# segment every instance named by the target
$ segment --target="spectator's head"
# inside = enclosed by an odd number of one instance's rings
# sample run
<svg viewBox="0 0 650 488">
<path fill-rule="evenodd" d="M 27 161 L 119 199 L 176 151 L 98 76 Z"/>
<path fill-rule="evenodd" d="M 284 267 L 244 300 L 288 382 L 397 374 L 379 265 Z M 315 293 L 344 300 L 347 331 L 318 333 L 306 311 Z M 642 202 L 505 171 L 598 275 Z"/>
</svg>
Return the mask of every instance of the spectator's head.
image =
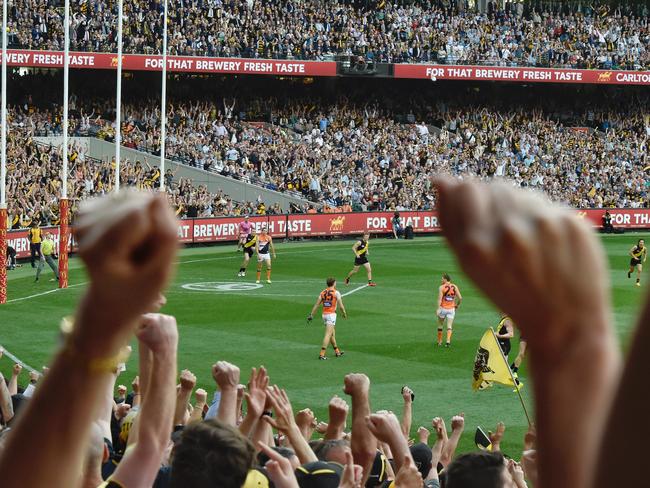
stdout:
<svg viewBox="0 0 650 488">
<path fill-rule="evenodd" d="M 328 277 L 326 282 L 328 287 L 332 287 L 336 285 L 336 279 L 332 277 Z"/>
<path fill-rule="evenodd" d="M 455 459 L 449 466 L 446 471 L 446 488 L 517 488 L 506 466 L 505 459 L 501 453 L 483 452 L 475 452 L 462 455 Z"/>
<path fill-rule="evenodd" d="M 213 419 L 202 422 L 198 422 L 188 426 L 183 432 L 180 443 L 175 450 L 172 468 L 172 487 L 185 488 L 212 486 L 218 486 L 224 488 L 240 488 L 246 479 L 247 474 L 253 463 L 254 449 L 251 443 L 234 428 Z"/>
<path fill-rule="evenodd" d="M 293 450 L 285 447 L 272 447 L 273 450 L 278 453 L 282 456 L 290 461 L 292 466 L 294 470 L 300 466 L 300 462 L 298 458 Z M 268 461 L 270 460 L 269 456 L 262 451 L 260 451 L 257 456 L 257 464 L 260 466 L 265 466 Z"/>
<path fill-rule="evenodd" d="M 414 461 L 415 465 L 420 473 L 425 480 L 432 467 L 432 450 L 427 444 L 423 443 L 418 443 L 410 447 L 410 451 Z"/>
<path fill-rule="evenodd" d="M 296 477 L 301 488 L 338 488 L 343 470 L 343 466 L 337 463 L 318 461 L 300 466 L 296 471 Z"/>
<path fill-rule="evenodd" d="M 336 462 L 340 464 L 346 464 L 346 452 L 350 450 L 349 442 L 342 439 L 337 440 L 325 440 L 316 444 L 314 447 L 314 452 L 319 460 L 329 462 Z"/>
</svg>

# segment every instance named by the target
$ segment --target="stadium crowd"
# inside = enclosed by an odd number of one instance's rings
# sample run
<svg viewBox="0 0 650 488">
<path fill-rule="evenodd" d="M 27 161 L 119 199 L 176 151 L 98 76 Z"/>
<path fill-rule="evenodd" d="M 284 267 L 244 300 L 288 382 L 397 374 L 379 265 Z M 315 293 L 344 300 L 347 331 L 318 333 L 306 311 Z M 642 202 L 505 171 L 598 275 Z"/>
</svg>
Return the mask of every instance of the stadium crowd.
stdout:
<svg viewBox="0 0 650 488">
<path fill-rule="evenodd" d="M 367 62 L 473 64 L 516 66 L 546 66 L 636 70 L 650 68 L 650 33 L 648 21 L 650 11 L 647 4 L 624 4 L 616 8 L 589 4 L 542 6 L 532 2 L 489 2 L 489 9 L 482 14 L 462 7 L 464 1 L 418 0 L 406 2 L 340 0 L 335 2 L 276 0 L 245 0 L 215 1 L 188 0 L 169 9 L 169 55 L 322 60 L 337 55 L 358 56 Z M 60 3 L 37 0 L 17 0 L 10 9 L 10 47 L 25 49 L 63 50 L 63 14 Z M 75 2 L 72 9 L 71 48 L 79 51 L 116 52 L 116 2 L 96 0 Z M 125 53 L 160 53 L 162 42 L 162 1 L 140 1 L 126 2 L 123 43 Z"/>
<path fill-rule="evenodd" d="M 507 460 L 498 449 L 505 430 L 500 424 L 491 436 L 492 450 L 454 456 L 464 425 L 463 415 L 452 418 L 450 435 L 440 417 L 432 419 L 433 443 L 428 428 L 420 427 L 411 446 L 412 390 L 404 388 L 402 418 L 371 406 L 371 382 L 364 373 L 350 373 L 341 382 L 350 403 L 335 395 L 328 404 L 329 422 L 319 425 L 310 409 L 294 412 L 287 392 L 272 384 L 265 367 L 252 368 L 247 387 L 242 386 L 239 367 L 221 360 L 210 368 L 217 392 L 211 402 L 207 390 L 195 390 L 196 376 L 185 369 L 177 376 L 178 331 L 175 318 L 157 313 L 166 302 L 162 294 L 171 276 L 176 252 L 176 221 L 164 198 L 147 193 L 124 192 L 87 203 L 76 226 L 80 252 L 91 280 L 74 318 L 62 325 L 62 345 L 43 377 L 33 372 L 24 390 L 18 389 L 21 367 L 14 367 L 11 378 L 0 381 L 0 403 L 3 427 L 0 433 L 0 477 L 7 488 L 26 486 L 220 487 L 225 488 L 269 486 L 269 478 L 276 488 L 342 487 L 449 488 L 522 488 L 528 485 L 561 488 L 588 488 L 616 482 L 631 487 L 643 477 L 644 431 L 621 428 L 644 409 L 633 390 L 646 364 L 647 323 L 641 322 L 625 374 L 621 374 L 621 358 L 611 319 L 605 260 L 595 236 L 569 211 L 555 207 L 535 195 L 500 184 L 460 183 L 445 179 L 436 181 L 442 222 L 451 248 L 462 258 L 461 266 L 495 306 L 511 315 L 527 339 L 530 352 L 536 407 L 536 429 L 527 433 L 524 453 Z M 135 336 L 138 345 L 139 373 L 129 394 L 126 386 L 114 384 L 130 351 L 126 345 Z M 611 470 L 611 463 L 630 461 L 627 470 Z M 138 221 L 137 232 L 122 223 Z M 611 446 L 624 443 L 628 449 L 611 450 Z M 567 342 L 581 346 L 567 351 Z"/>
<path fill-rule="evenodd" d="M 445 172 L 458 178 L 507 179 L 515 185 L 544 191 L 555 201 L 578 208 L 639 207 L 648 206 L 648 142 L 650 138 L 650 96 L 641 89 L 564 90 L 560 87 L 537 88 L 438 84 L 421 82 L 356 84 L 353 80 L 338 80 L 333 90 L 325 85 L 247 78 L 240 81 L 178 80 L 168 104 L 166 155 L 176 162 L 303 198 L 313 204 L 282 209 L 272 201 L 235 202 L 222 192 L 176 177 L 170 170 L 164 176 L 171 200 L 180 217 L 194 217 L 310 211 L 427 210 L 436 204 L 428 175 Z M 12 227 L 28 224 L 30 213 L 43 212 L 42 222 L 56 222 L 55 196 L 59 189 L 60 148 L 34 143 L 34 138 L 61 134 L 60 105 L 54 101 L 56 90 L 39 90 L 45 84 L 57 86 L 48 76 L 34 74 L 11 81 L 25 93 L 14 94 L 9 124 L 9 198 Z M 122 160 L 121 185 L 139 188 L 157 187 L 160 179 L 157 167 L 160 131 L 159 100 L 151 97 L 147 80 L 135 80 L 126 87 L 122 110 L 122 144 L 152 154 L 137 161 Z M 92 81 L 93 93 L 77 88 L 70 100 L 70 134 L 115 140 L 114 105 L 110 98 L 114 79 L 107 77 Z M 78 200 L 108 191 L 113 185 L 114 161 L 98 161 L 86 155 L 87 147 L 70 148 L 69 195 Z M 195 93 L 217 93 L 198 102 Z"/>
<path fill-rule="evenodd" d="M 61 175 L 62 161 L 61 146 L 37 142 L 33 137 L 38 134 L 61 134 L 60 121 L 56 121 L 56 114 L 33 110 L 24 113 L 20 108 L 15 108 L 8 113 L 12 124 L 8 137 L 7 158 L 8 229 L 29 228 L 35 221 L 40 225 L 59 225 L 59 199 L 62 184 Z M 205 184 L 197 184 L 187 178 L 176 178 L 176 172 L 168 169 L 164 176 L 167 196 L 178 217 L 210 217 L 283 212 L 278 204 L 266 206 L 260 199 L 254 202 L 237 202 L 222 191 L 210 192 Z M 88 157 L 86 145 L 72 143 L 69 148 L 68 196 L 71 202 L 70 212 L 73 217 L 77 214 L 79 203 L 91 197 L 106 194 L 113 190 L 115 181 L 115 160 L 103 161 Z M 142 161 L 121 160 L 120 177 L 121 187 L 128 187 L 144 190 L 156 190 L 160 183 L 160 172 L 156 161 L 150 164 L 145 157 Z M 72 131 L 84 124 L 76 125 L 73 118 Z"/>
</svg>

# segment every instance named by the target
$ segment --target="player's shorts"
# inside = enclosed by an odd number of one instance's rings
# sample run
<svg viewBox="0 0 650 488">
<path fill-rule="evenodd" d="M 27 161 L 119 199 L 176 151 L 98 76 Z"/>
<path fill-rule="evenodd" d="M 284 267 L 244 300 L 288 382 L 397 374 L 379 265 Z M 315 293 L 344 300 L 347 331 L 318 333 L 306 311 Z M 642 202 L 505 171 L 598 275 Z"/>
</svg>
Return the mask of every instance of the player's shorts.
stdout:
<svg viewBox="0 0 650 488">
<path fill-rule="evenodd" d="M 248 254 L 249 258 L 253 258 L 252 257 L 254 254 L 254 249 L 251 247 L 247 248 L 244 248 L 244 253 L 247 254 Z"/>
<path fill-rule="evenodd" d="M 270 254 L 266 253 L 268 254 L 259 254 L 258 257 L 258 262 L 262 262 L 266 261 L 270 262 L 271 261 L 271 257 Z"/>
<path fill-rule="evenodd" d="M 331 313 L 327 314 L 323 314 L 322 317 L 325 326 L 335 326 L 336 324 L 337 314 L 335 313 Z"/>
<path fill-rule="evenodd" d="M 369 262 L 366 255 L 364 254 L 359 257 L 355 257 L 355 261 L 354 262 L 355 266 L 361 266 Z"/>
<path fill-rule="evenodd" d="M 456 312 L 455 308 L 447 309 L 449 308 L 441 308 L 443 307 L 439 308 L 437 312 L 437 316 L 441 319 L 454 319 L 455 317 L 455 312 Z"/>
<path fill-rule="evenodd" d="M 508 341 L 501 341 L 500 339 L 499 344 L 503 352 L 504 356 L 508 356 L 511 350 L 511 343 L 508 339 Z"/>
<path fill-rule="evenodd" d="M 641 260 L 636 258 L 632 258 L 630 261 L 630 265 L 631 267 L 635 267 L 642 264 L 642 262 Z"/>
</svg>

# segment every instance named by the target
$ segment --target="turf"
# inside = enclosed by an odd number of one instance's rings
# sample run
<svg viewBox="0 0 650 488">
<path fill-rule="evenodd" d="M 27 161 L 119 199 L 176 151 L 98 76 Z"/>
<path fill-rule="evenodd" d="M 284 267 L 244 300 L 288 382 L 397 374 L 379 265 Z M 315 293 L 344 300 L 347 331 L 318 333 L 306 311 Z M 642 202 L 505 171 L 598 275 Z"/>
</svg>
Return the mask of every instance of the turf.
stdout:
<svg viewBox="0 0 650 488">
<path fill-rule="evenodd" d="M 317 359 L 323 328 L 318 318 L 307 326 L 307 316 L 328 275 L 338 277 L 342 294 L 366 283 L 361 271 L 347 288 L 341 283 L 352 263 L 351 241 L 324 241 L 277 244 L 278 258 L 274 261 L 273 284 L 250 290 L 220 291 L 187 289 L 182 285 L 212 283 L 254 283 L 254 268 L 245 279 L 236 277 L 242 255 L 234 253 L 234 245 L 185 249 L 179 253 L 177 277 L 167 293 L 168 304 L 163 311 L 176 316 L 180 327 L 179 369 L 188 368 L 198 376 L 198 386 L 215 391 L 209 368 L 216 360 L 226 360 L 241 366 L 243 383 L 247 380 L 249 368 L 263 364 L 269 369 L 272 381 L 287 389 L 295 410 L 312 407 L 319 419 L 326 420 L 326 404 L 334 394 L 342 395 L 342 379 L 347 372 L 364 372 L 370 376 L 372 409 L 388 409 L 400 414 L 402 406 L 400 388 L 407 383 L 416 392 L 412 436 L 419 425 L 430 426 L 433 416 L 443 416 L 448 422 L 453 413 L 465 412 L 466 428 L 459 449 L 472 450 L 474 428 L 492 429 L 500 419 L 508 426 L 502 450 L 515 456 L 519 452 L 527 423 L 518 397 L 510 388 L 497 386 L 485 392 L 471 392 L 470 381 L 474 355 L 481 333 L 499 320 L 497 312 L 458 269 L 458 265 L 440 237 L 420 237 L 412 241 L 372 240 L 370 257 L 378 287 L 360 289 L 344 298 L 350 319 L 338 318 L 338 341 L 346 356 L 321 362 Z M 36 368 L 47 363 L 57 344 L 57 328 L 61 317 L 72 313 L 87 280 L 81 263 L 74 258 L 71 262 L 70 289 L 37 296 L 55 288 L 48 270 L 39 283 L 33 283 L 33 271 L 28 265 L 9 273 L 8 291 L 11 302 L 0 307 L 0 344 Z M 629 249 L 642 234 L 602 237 L 610 264 L 616 328 L 623 345 L 628 339 L 645 291 L 626 278 Z M 436 290 L 441 272 L 450 272 L 465 298 L 456 318 L 452 349 L 434 348 Z M 134 354 L 118 383 L 129 384 L 138 369 Z M 522 393 L 532 416 L 531 390 L 524 365 L 520 376 L 526 385 Z M 5 357 L 0 362 L 0 369 L 7 376 L 12 364 Z M 644 286 L 650 285 L 644 276 Z"/>
</svg>

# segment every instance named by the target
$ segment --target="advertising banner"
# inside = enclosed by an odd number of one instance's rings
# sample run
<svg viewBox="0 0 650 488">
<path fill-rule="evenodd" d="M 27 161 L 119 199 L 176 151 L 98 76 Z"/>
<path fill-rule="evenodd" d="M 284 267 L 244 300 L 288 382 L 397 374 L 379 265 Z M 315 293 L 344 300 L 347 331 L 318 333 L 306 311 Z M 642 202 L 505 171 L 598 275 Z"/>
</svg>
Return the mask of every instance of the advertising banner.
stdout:
<svg viewBox="0 0 650 488">
<path fill-rule="evenodd" d="M 470 80 L 503 81 L 529 83 L 575 83 L 598 84 L 634 85 L 650 85 L 650 71 L 583 70 L 579 69 L 482 66 L 433 65 L 411 64 L 395 64 L 394 69 L 394 78 L 400 78 L 442 80 Z"/>
<path fill-rule="evenodd" d="M 330 62 L 287 60 L 269 60 L 234 58 L 215 58 L 176 56 L 167 56 L 167 69 L 171 72 L 209 73 L 226 74 L 258 74 L 296 76 L 336 76 L 336 62 Z M 63 66 L 63 53 L 56 51 L 7 50 L 7 62 L 9 66 L 59 68 Z M 117 55 L 110 53 L 72 52 L 69 56 L 70 68 L 89 69 L 117 69 Z M 135 71 L 162 71 L 163 57 L 158 55 L 123 54 L 123 69 Z"/>
<path fill-rule="evenodd" d="M 269 232 L 273 238 L 295 237 L 344 236 L 357 236 L 367 231 L 372 234 L 389 234 L 392 230 L 393 212 L 361 212 L 338 214 L 303 214 L 252 216 L 249 220 L 253 227 L 253 232 L 260 232 L 263 225 L 267 225 Z M 179 243 L 202 243 L 236 241 L 239 235 L 239 224 L 244 217 L 226 217 L 222 218 L 206 218 L 188 219 L 179 221 L 178 231 Z M 650 209 L 609 209 L 614 227 L 624 229 L 650 229 Z M 402 226 L 412 226 L 415 233 L 430 233 L 441 232 L 437 211 L 401 211 L 400 215 Z M 18 258 L 25 258 L 30 256 L 28 229 L 7 231 L 7 244 L 16 250 Z M 588 220 L 594 228 L 601 228 L 605 209 L 584 209 L 575 211 L 579 217 Z M 48 227 L 43 231 L 52 234 L 57 247 L 59 240 L 59 227 Z M 76 248 L 74 240 L 71 244 L 72 250 Z"/>
</svg>

